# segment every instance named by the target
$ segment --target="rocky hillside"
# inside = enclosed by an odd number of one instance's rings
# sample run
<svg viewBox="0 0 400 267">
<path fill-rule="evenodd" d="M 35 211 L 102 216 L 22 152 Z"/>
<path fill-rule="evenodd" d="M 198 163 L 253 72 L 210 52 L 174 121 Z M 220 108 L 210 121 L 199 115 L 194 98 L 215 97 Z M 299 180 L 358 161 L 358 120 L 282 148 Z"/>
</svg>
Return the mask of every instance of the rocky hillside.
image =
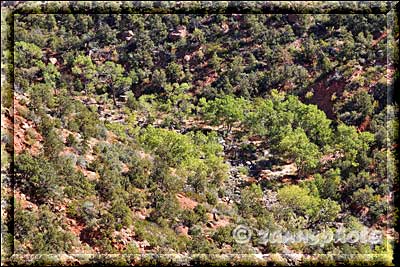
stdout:
<svg viewBox="0 0 400 267">
<path fill-rule="evenodd" d="M 225 262 L 233 259 L 245 263 L 294 265 L 320 262 L 371 263 L 389 264 L 393 256 L 393 241 L 398 236 L 392 225 L 394 192 L 392 185 L 397 181 L 397 103 L 388 89 L 396 85 L 395 62 L 387 59 L 387 46 L 396 48 L 397 29 L 389 29 L 385 14 L 272 14 L 248 14 L 244 12 L 228 12 L 204 14 L 142 14 L 51 12 L 51 14 L 15 14 L 14 47 L 3 49 L 5 74 L 2 89 L 2 227 L 4 264 L 87 263 L 134 264 L 170 261 L 183 265 Z M 290 240 L 289 234 L 323 235 L 328 232 L 334 236 L 329 240 Z M 362 233 L 376 233 L 379 239 L 355 242 L 347 237 Z M 57 6 L 58 10 L 75 7 L 68 2 Z M 8 4 L 16 10 L 30 4 L 24 3 Z M 327 257 L 333 253 L 352 257 Z M 64 255 L 58 259 L 39 255 Z M 276 240 L 276 233 L 284 234 L 283 239 Z M 49 3 L 36 8 L 49 8 Z M 364 260 L 366 254 L 375 256 Z"/>
</svg>

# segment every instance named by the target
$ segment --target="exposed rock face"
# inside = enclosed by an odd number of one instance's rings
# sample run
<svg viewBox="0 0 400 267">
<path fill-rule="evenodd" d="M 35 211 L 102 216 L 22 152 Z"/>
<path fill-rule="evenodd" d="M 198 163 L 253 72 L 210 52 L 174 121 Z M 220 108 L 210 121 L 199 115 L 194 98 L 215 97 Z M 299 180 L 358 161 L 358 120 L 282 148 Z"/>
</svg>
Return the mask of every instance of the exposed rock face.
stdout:
<svg viewBox="0 0 400 267">
<path fill-rule="evenodd" d="M 50 57 L 49 60 L 50 63 L 54 65 L 57 63 L 57 59 L 53 57 Z"/>
<path fill-rule="evenodd" d="M 124 39 L 128 41 L 131 40 L 134 35 L 133 31 L 132 30 L 129 30 L 122 32 L 119 37 L 122 39 Z"/>
<path fill-rule="evenodd" d="M 221 27 L 224 34 L 226 34 L 229 30 L 229 25 L 228 24 L 224 22 L 225 23 L 222 23 Z"/>
<path fill-rule="evenodd" d="M 178 40 L 186 37 L 188 33 L 186 27 L 184 26 L 178 26 L 175 31 L 174 31 L 169 34 L 169 38 L 172 40 Z"/>
<path fill-rule="evenodd" d="M 293 176 L 297 174 L 297 168 L 294 162 L 293 164 L 289 164 L 281 166 L 280 166 L 279 170 L 275 170 L 277 171 L 267 169 L 260 172 L 260 178 L 262 179 L 269 180 L 282 178 L 286 176 Z"/>
<path fill-rule="evenodd" d="M 267 208 L 271 208 L 277 201 L 277 192 L 275 192 L 271 190 L 265 190 L 263 196 L 263 200 L 264 204 Z"/>
</svg>

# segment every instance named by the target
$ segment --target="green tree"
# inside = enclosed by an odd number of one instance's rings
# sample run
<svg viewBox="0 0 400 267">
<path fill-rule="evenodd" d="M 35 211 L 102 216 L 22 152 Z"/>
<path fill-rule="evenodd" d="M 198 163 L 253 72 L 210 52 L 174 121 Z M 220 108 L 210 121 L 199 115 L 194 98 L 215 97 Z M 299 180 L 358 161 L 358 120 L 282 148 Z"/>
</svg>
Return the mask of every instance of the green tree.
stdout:
<svg viewBox="0 0 400 267">
<path fill-rule="evenodd" d="M 209 64 L 211 68 L 217 72 L 220 72 L 221 63 L 223 60 L 218 56 L 216 52 L 215 51 L 209 61 Z"/>
<path fill-rule="evenodd" d="M 48 254 L 65 253 L 70 252 L 72 248 L 74 243 L 76 242 L 73 234 L 69 232 L 62 230 L 62 224 L 60 220 L 61 218 L 56 216 L 47 206 L 41 205 L 39 211 L 37 222 L 37 233 L 32 239 L 32 254 Z"/>
<path fill-rule="evenodd" d="M 35 64 L 31 64 L 37 62 L 42 58 L 43 54 L 40 48 L 36 45 L 31 43 L 28 43 L 21 41 L 15 43 L 14 52 L 14 61 L 17 68 L 28 68 Z"/>
<path fill-rule="evenodd" d="M 31 103 L 32 108 L 33 110 L 37 110 L 41 109 L 45 107 L 50 108 L 54 108 L 55 100 L 55 96 L 54 98 L 53 91 L 54 87 L 52 88 L 50 84 L 46 83 L 38 83 L 31 86 L 31 93 L 30 97 L 32 102 Z"/>
<path fill-rule="evenodd" d="M 1 170 L 6 169 L 9 167 L 10 161 L 10 155 L 7 151 L 6 148 L 6 144 L 2 143 L 4 144 L 1 144 Z"/>
<path fill-rule="evenodd" d="M 360 171 L 356 176 L 354 173 L 350 173 L 346 180 L 344 181 L 343 188 L 345 193 L 347 194 L 351 194 L 357 190 L 361 188 L 363 188 L 368 185 L 371 185 L 374 181 L 369 172 L 362 170 L 364 171 Z"/>
<path fill-rule="evenodd" d="M 145 146 L 147 148 L 151 150 L 163 160 L 172 166 L 176 166 L 194 155 L 195 149 L 189 137 L 169 130 L 157 128 L 150 126 L 144 130 L 139 139 Z"/>
<path fill-rule="evenodd" d="M 152 84 L 159 88 L 165 87 L 164 86 L 167 80 L 166 74 L 164 70 L 162 69 L 156 69 L 153 73 L 152 78 Z"/>
<path fill-rule="evenodd" d="M 139 113 L 144 119 L 143 125 L 148 125 L 153 123 L 156 118 L 157 112 L 159 106 L 159 102 L 157 100 L 157 96 L 154 94 L 146 94 L 141 96 L 140 96 L 137 101 L 134 102 L 132 106 L 133 109 L 138 111 Z"/>
<path fill-rule="evenodd" d="M 50 200 L 57 200 L 60 196 L 60 188 L 58 182 L 58 176 L 52 164 L 45 158 L 41 156 L 39 157 L 34 157 L 24 152 L 16 157 L 15 163 L 16 185 L 21 188 L 21 191 L 28 195 L 40 204 L 46 203 Z"/>
<path fill-rule="evenodd" d="M 112 96 L 113 102 L 116 106 L 116 97 L 128 90 L 132 83 L 132 80 L 130 76 L 126 76 L 124 68 L 119 64 L 117 64 L 111 61 L 106 61 L 100 68 L 99 73 L 100 71 L 100 76 L 99 80 L 107 89 L 107 90 Z"/>
<path fill-rule="evenodd" d="M 204 98 L 200 99 L 200 106 L 203 114 L 206 120 L 210 120 L 212 124 L 217 125 L 223 125 L 227 132 L 230 133 L 234 124 L 236 123 L 240 123 L 244 120 L 246 111 L 247 111 L 249 105 L 248 101 L 242 98 L 238 98 L 228 95 L 212 100 L 208 101 Z"/>
<path fill-rule="evenodd" d="M 129 177 L 129 182 L 135 186 L 142 189 L 147 188 L 152 170 L 153 170 L 153 165 L 152 161 L 146 158 L 140 158 L 139 156 L 135 155 L 131 156 L 129 161 L 127 165 L 128 165 L 129 171 L 125 174 Z"/>
<path fill-rule="evenodd" d="M 208 169 L 207 167 L 202 160 L 198 159 L 195 159 L 191 160 L 190 165 L 188 168 L 189 170 L 187 176 L 187 183 L 194 188 L 195 192 L 199 193 L 203 192 L 207 189 L 208 183 L 208 172 L 207 174 Z"/>
<path fill-rule="evenodd" d="M 168 110 L 166 110 L 172 117 L 173 122 L 179 128 L 181 124 L 187 117 L 187 116 L 191 114 L 194 107 L 191 100 L 192 98 L 188 92 L 192 86 L 188 83 L 184 83 L 180 84 L 175 83 L 173 84 L 168 84 L 165 86 L 166 96 L 165 104 L 163 106 Z"/>
<path fill-rule="evenodd" d="M 289 185 L 282 188 L 278 190 L 278 196 L 277 194 L 278 199 L 283 206 L 295 210 L 300 214 L 304 215 L 309 214 L 315 214 L 318 200 L 317 198 L 310 196 L 308 189 L 300 187 L 296 185 Z"/>
<path fill-rule="evenodd" d="M 364 91 L 357 91 L 353 96 L 339 104 L 339 107 L 337 107 L 337 112 L 341 120 L 347 124 L 354 125 L 360 125 L 367 116 L 372 116 L 374 109 L 374 100 L 371 95 Z"/>
<path fill-rule="evenodd" d="M 50 87 L 54 89 L 55 93 L 56 92 L 57 86 L 61 75 L 57 68 L 52 64 L 47 64 L 43 70 L 44 83 L 49 84 Z"/>
<path fill-rule="evenodd" d="M 173 82 L 171 83 L 177 82 L 181 82 L 183 79 L 185 75 L 182 65 L 179 64 L 175 62 L 170 62 L 172 63 L 169 63 L 166 69 L 166 73 L 168 81 Z"/>
<path fill-rule="evenodd" d="M 369 162 L 365 162 L 365 164 L 361 165 L 364 162 L 361 159 L 368 156 L 368 153 L 370 149 L 370 145 L 374 142 L 374 135 L 368 132 L 364 132 L 358 133 L 354 126 L 348 126 L 344 124 L 339 124 L 335 136 L 335 143 L 334 148 L 339 152 L 344 155 L 338 160 L 338 164 L 341 168 L 342 174 L 348 174 L 352 170 L 362 167 L 362 168 L 368 166 Z"/>
<path fill-rule="evenodd" d="M 198 46 L 199 46 L 205 43 L 206 40 L 204 32 L 200 29 L 199 28 L 195 28 L 191 36 L 191 42 L 192 42 Z"/>
<path fill-rule="evenodd" d="M 235 56 L 229 64 L 228 71 L 227 75 L 234 86 L 237 85 L 240 80 L 242 74 L 244 70 L 244 65 L 243 58 L 240 56 Z"/>
<path fill-rule="evenodd" d="M 29 89 L 29 85 L 39 77 L 40 69 L 44 64 L 41 60 L 43 56 L 43 54 L 40 48 L 34 44 L 21 41 L 15 43 L 14 48 L 14 75 L 16 87 L 18 91 L 20 87 L 23 91 L 27 91 Z"/>
<path fill-rule="evenodd" d="M 79 55 L 73 62 L 72 71 L 73 74 L 77 76 L 79 80 L 83 83 L 83 89 L 85 90 L 85 94 L 88 95 L 88 94 L 93 92 L 95 84 L 95 83 L 94 79 L 97 73 L 97 69 L 90 56 Z"/>
<path fill-rule="evenodd" d="M 226 244 L 232 245 L 234 242 L 234 240 L 232 236 L 232 231 L 235 229 L 231 226 L 223 226 L 225 227 L 220 227 L 213 233 L 212 238 L 217 244 L 219 248 L 222 248 L 223 245 Z"/>
<path fill-rule="evenodd" d="M 318 146 L 310 142 L 305 132 L 301 128 L 297 128 L 284 136 L 278 146 L 278 149 L 283 156 L 289 159 L 294 160 L 299 170 L 299 173 L 301 176 L 305 174 L 305 172 L 316 169 L 319 166 L 319 162 L 321 155 L 319 151 Z"/>
<path fill-rule="evenodd" d="M 307 105 L 302 103 L 297 97 L 293 96 L 288 96 L 286 101 L 283 103 L 288 111 L 292 112 L 294 116 L 292 127 L 295 128 L 299 127 L 303 129 L 310 141 L 320 146 L 321 147 L 330 143 L 332 138 L 332 131 L 330 127 L 331 122 L 326 116 L 326 114 L 315 105 Z"/>
<path fill-rule="evenodd" d="M 168 165 L 167 162 L 163 161 L 158 158 L 156 163 L 154 167 L 154 170 L 150 178 L 151 178 L 152 182 L 151 189 L 152 190 L 156 189 L 166 193 L 173 194 L 177 193 L 183 189 L 184 183 L 184 178 L 179 176 L 175 174 L 172 174 L 171 169 Z"/>
<path fill-rule="evenodd" d="M 42 133 L 44 141 L 43 146 L 43 150 L 46 156 L 47 156 L 51 159 L 55 159 L 57 158 L 64 147 L 63 143 L 60 139 L 59 134 L 57 134 L 54 128 L 53 129 L 49 129 L 49 130 Z"/>
<path fill-rule="evenodd" d="M 179 209 L 179 205 L 176 197 L 175 194 L 162 192 L 160 190 L 156 190 L 152 195 L 152 207 L 154 208 L 149 216 L 151 220 L 156 222 L 162 225 L 164 224 L 163 219 L 173 219 L 178 216 Z"/>
<path fill-rule="evenodd" d="M 341 185 L 340 170 L 338 169 L 329 169 L 322 177 L 320 174 L 316 174 L 315 177 L 315 184 L 318 190 L 319 194 L 321 198 L 337 200 L 339 198 L 340 194 L 340 183 Z"/>
<path fill-rule="evenodd" d="M 132 212 L 125 202 L 122 198 L 117 198 L 112 200 L 110 212 L 115 220 L 118 228 L 122 228 L 122 226 L 129 227 L 132 223 L 132 215 L 131 217 Z"/>
<path fill-rule="evenodd" d="M 278 145 L 284 136 L 291 132 L 294 123 L 295 115 L 292 111 L 288 110 L 288 106 L 285 100 L 285 93 L 280 93 L 276 90 L 271 90 L 270 94 L 267 99 L 257 98 L 255 99 L 251 110 L 247 115 L 245 119 L 245 124 L 251 134 L 257 134 L 265 137 L 273 149 Z"/>
<path fill-rule="evenodd" d="M 160 43 L 164 42 L 168 34 L 167 28 L 165 24 L 162 19 L 162 16 L 156 15 L 149 17 L 149 18 L 152 25 L 153 29 L 150 33 L 150 35 L 151 39 L 155 41 L 155 43 Z"/>
<path fill-rule="evenodd" d="M 262 214 L 263 210 L 262 199 L 263 195 L 262 190 L 260 186 L 255 184 L 252 184 L 251 186 L 244 188 L 241 192 L 240 209 L 239 209 L 242 216 L 246 218 L 252 217 L 256 217 Z"/>
<path fill-rule="evenodd" d="M 295 185 L 289 185 L 279 189 L 277 197 L 280 203 L 284 208 L 281 212 L 277 210 L 277 213 L 285 213 L 290 216 L 294 213 L 303 216 L 309 217 L 310 223 L 319 223 L 334 221 L 341 210 L 340 206 L 337 202 L 327 199 L 320 199 L 319 197 L 311 195 L 309 189 Z"/>
<path fill-rule="evenodd" d="M 29 240 L 32 236 L 32 235 L 37 218 L 33 212 L 23 209 L 20 202 L 16 202 L 16 204 L 14 212 L 14 237 L 18 240 Z"/>
<path fill-rule="evenodd" d="M 374 203 L 374 191 L 372 187 L 366 186 L 365 188 L 361 188 L 355 192 L 353 194 L 351 197 L 351 204 L 355 206 L 354 207 L 358 208 L 369 207 Z"/>
<path fill-rule="evenodd" d="M 399 117 L 398 110 L 399 109 L 392 105 L 388 105 L 379 113 L 374 115 L 370 125 L 371 132 L 375 134 L 375 138 L 379 147 L 390 147 L 394 146 L 398 137 L 398 133 L 397 129 L 399 128 L 399 124 L 398 117 Z M 385 87 L 386 89 L 386 84 Z M 386 97 L 385 100 L 386 102 Z"/>
</svg>

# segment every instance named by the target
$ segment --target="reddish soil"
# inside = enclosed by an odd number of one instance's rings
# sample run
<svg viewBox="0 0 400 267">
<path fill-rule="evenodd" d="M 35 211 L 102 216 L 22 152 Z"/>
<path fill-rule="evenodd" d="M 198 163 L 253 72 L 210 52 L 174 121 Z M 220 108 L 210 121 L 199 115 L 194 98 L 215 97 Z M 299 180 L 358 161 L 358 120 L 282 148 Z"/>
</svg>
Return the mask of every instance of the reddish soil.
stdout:
<svg viewBox="0 0 400 267">
<path fill-rule="evenodd" d="M 203 78 L 196 81 L 196 90 L 197 91 L 193 92 L 197 94 L 200 93 L 200 89 L 202 88 L 210 85 L 218 79 L 218 73 L 212 70 L 211 71 L 207 71 L 204 75 Z M 203 68 L 204 69 L 207 65 L 204 65 Z"/>
<path fill-rule="evenodd" d="M 347 81 L 342 79 L 338 80 L 333 80 L 331 79 L 335 72 L 331 72 L 328 76 L 318 80 L 312 87 L 314 94 L 311 100 L 307 101 L 312 104 L 316 104 L 319 108 L 325 112 L 328 118 L 335 119 L 335 116 L 333 112 L 333 103 L 331 99 L 335 92 L 337 97 L 341 97 L 343 93 Z M 366 71 L 362 69 L 356 69 L 350 77 L 349 81 L 351 81 L 363 74 Z M 376 46 L 380 41 L 387 37 L 387 33 L 385 30 L 377 39 L 372 41 L 372 47 Z M 365 130 L 369 123 L 370 118 L 366 118 L 364 122 L 360 126 L 360 131 Z M 387 78 L 390 78 L 393 71 L 389 67 L 386 74 Z M 376 81 L 371 82 L 370 87 L 374 86 L 379 79 L 376 79 Z"/>
<path fill-rule="evenodd" d="M 94 181 L 98 180 L 100 176 L 99 175 L 98 173 L 91 171 L 88 170 L 79 166 L 76 166 L 75 170 L 82 172 L 83 175 L 89 179 L 89 180 Z"/>
<path fill-rule="evenodd" d="M 73 222 L 72 223 L 70 226 L 70 232 L 71 232 L 79 239 L 80 236 L 83 229 L 84 229 L 84 225 L 79 223 L 72 219 L 68 219 Z"/>
<path fill-rule="evenodd" d="M 219 215 L 217 220 L 215 220 L 213 214 L 211 213 L 207 213 L 208 221 L 209 219 L 209 224 L 212 229 L 215 229 L 220 227 L 224 227 L 230 224 L 230 222 L 229 218 L 225 217 L 219 217 Z"/>
<path fill-rule="evenodd" d="M 371 119 L 370 116 L 366 116 L 365 120 L 364 120 L 358 128 L 358 131 L 362 132 L 368 129 Z"/>
<path fill-rule="evenodd" d="M 29 210 L 38 211 L 38 207 L 37 205 L 33 203 L 28 200 L 27 199 L 26 195 L 17 190 L 15 190 L 14 193 L 14 198 L 18 201 L 21 206 L 22 209 L 25 210 Z"/>
<path fill-rule="evenodd" d="M 191 199 L 180 193 L 176 195 L 177 198 L 180 206 L 184 209 L 194 209 L 198 204 L 199 203 Z"/>
<path fill-rule="evenodd" d="M 209 75 L 211 76 L 207 76 L 205 82 L 204 80 L 203 86 L 207 86 L 212 84 L 213 82 L 217 80 L 218 76 L 219 75 L 215 72 L 211 72 Z"/>
<path fill-rule="evenodd" d="M 376 46 L 381 40 L 387 37 L 387 31 L 386 31 L 382 33 L 382 35 L 375 40 L 372 41 L 372 47 Z"/>
<path fill-rule="evenodd" d="M 328 77 L 322 79 L 316 82 L 312 87 L 314 94 L 311 100 L 307 101 L 312 104 L 316 104 L 319 108 L 325 112 L 328 118 L 335 119 L 335 116 L 333 110 L 333 103 L 331 99 L 334 92 L 338 98 L 343 93 L 346 83 L 343 79 L 339 80 L 333 80 L 329 82 L 329 78 L 335 73 L 331 73 Z"/>
<path fill-rule="evenodd" d="M 361 68 L 359 69 L 358 69 L 354 72 L 350 78 L 350 81 L 352 81 L 357 78 L 364 72 L 362 68 Z"/>
<path fill-rule="evenodd" d="M 7 123 L 12 124 L 12 119 L 10 115 L 5 121 L 7 129 L 12 129 L 14 136 L 14 153 L 19 154 L 27 150 L 33 155 L 37 155 L 39 153 L 41 145 L 40 146 L 40 141 L 43 141 L 42 136 L 38 133 L 36 125 L 33 122 L 26 119 L 19 114 L 19 110 L 27 109 L 24 105 L 23 107 L 15 97 L 14 100 L 14 124 L 11 128 Z M 28 129 L 34 137 L 35 141 L 32 144 L 27 141 L 29 140 L 28 133 Z"/>
</svg>

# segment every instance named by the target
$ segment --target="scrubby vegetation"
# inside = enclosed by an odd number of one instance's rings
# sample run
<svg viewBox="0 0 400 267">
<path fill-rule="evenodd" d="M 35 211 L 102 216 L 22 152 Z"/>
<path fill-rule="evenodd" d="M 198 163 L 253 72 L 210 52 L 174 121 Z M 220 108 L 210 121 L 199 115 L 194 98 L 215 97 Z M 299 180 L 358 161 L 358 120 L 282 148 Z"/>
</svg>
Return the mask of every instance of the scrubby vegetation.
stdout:
<svg viewBox="0 0 400 267">
<path fill-rule="evenodd" d="M 398 113 L 396 100 L 387 98 L 387 85 L 393 86 L 394 62 L 387 60 L 387 44 L 392 48 L 394 40 L 388 39 L 387 15 L 379 14 L 132 14 L 79 14 L 54 12 L 50 14 L 14 14 L 14 50 L 3 49 L 6 69 L 15 73 L 2 90 L 2 192 L 9 196 L 13 185 L 13 202 L 5 216 L 14 219 L 4 223 L 4 244 L 11 244 L 5 254 L 123 254 L 135 255 L 139 253 L 224 255 L 229 254 L 271 254 L 268 260 L 276 264 L 312 263 L 321 254 L 350 255 L 339 260 L 358 265 L 364 255 L 375 255 L 367 262 L 391 264 L 394 232 L 390 223 L 393 219 L 393 183 L 398 182 L 396 166 Z M 236 242 L 234 234 L 237 225 L 244 225 L 250 229 L 277 231 L 345 231 L 379 230 L 383 235 L 382 242 L 373 244 L 331 241 L 323 245 L 306 242 L 285 243 L 257 242 L 257 235 L 246 243 Z M 311 256 L 301 259 L 282 255 L 301 253 Z M 202 263 L 203 258 L 195 256 L 191 263 Z M 319 259 L 328 263 L 335 260 L 328 257 Z M 122 263 L 131 263 L 121 256 Z M 254 256 L 248 262 L 260 260 Z"/>
</svg>

